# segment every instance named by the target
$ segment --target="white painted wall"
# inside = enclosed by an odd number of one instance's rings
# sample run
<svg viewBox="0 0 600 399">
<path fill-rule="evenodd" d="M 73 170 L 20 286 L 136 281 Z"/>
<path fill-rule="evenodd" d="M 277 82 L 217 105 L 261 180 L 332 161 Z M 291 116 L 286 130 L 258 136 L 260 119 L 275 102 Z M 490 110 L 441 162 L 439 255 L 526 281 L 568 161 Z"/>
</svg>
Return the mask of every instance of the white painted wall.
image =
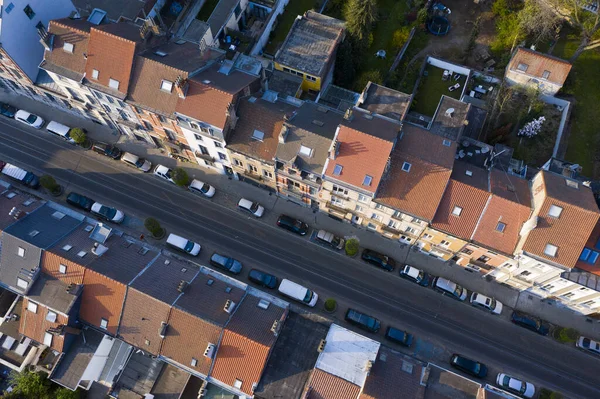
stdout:
<svg viewBox="0 0 600 399">
<path fill-rule="evenodd" d="M 524 73 L 510 70 L 507 70 L 505 77 L 509 85 L 521 85 L 534 88 L 539 89 L 542 94 L 553 96 L 559 91 L 562 86 L 546 80 L 539 78 L 534 78 Z"/>
<path fill-rule="evenodd" d="M 187 123 L 183 122 L 179 124 L 179 125 L 189 145 L 193 152 L 201 152 L 199 148 L 200 145 L 206 148 L 209 154 L 214 160 L 214 167 L 207 165 L 203 159 L 198 158 L 197 161 L 202 166 L 216 171 L 221 174 L 225 174 L 225 167 L 231 167 L 231 164 L 227 150 L 225 148 L 226 143 L 217 137 L 212 138 L 205 134 L 203 134 L 190 127 L 186 128 Z M 219 154 L 223 154 L 226 158 L 222 160 Z M 194 122 L 200 125 L 203 125 L 199 122 Z M 219 131 L 215 127 L 212 128 Z M 222 147 L 218 147 L 219 144 Z"/>
</svg>

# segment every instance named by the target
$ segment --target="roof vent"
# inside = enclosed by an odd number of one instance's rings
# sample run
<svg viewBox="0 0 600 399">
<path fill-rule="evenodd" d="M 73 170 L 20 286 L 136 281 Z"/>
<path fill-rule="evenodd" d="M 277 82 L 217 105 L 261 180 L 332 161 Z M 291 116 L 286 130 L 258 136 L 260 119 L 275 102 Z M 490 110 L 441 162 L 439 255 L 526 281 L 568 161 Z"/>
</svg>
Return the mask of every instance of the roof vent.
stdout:
<svg viewBox="0 0 600 399">
<path fill-rule="evenodd" d="M 353 117 L 354 117 L 352 109 L 349 108 L 345 113 L 344 115 L 344 119 L 348 121 L 352 121 Z"/>
<path fill-rule="evenodd" d="M 278 335 L 279 325 L 279 321 L 277 320 L 276 319 L 273 323 L 271 328 L 270 331 L 274 333 L 275 337 L 276 336 Z"/>
<path fill-rule="evenodd" d="M 109 248 L 103 245 L 98 243 L 94 243 L 93 250 L 92 248 L 92 253 L 97 256 L 101 256 L 108 251 Z"/>
<path fill-rule="evenodd" d="M 212 359 L 214 355 L 216 347 L 216 345 L 211 343 L 208 343 L 206 350 L 205 348 L 204 356 L 208 358 Z"/>
<path fill-rule="evenodd" d="M 201 82 L 207 85 L 211 84 L 211 81 L 209 80 L 204 80 Z"/>
<path fill-rule="evenodd" d="M 87 252 L 85 251 L 82 251 L 78 252 L 77 256 L 81 258 L 84 258 L 87 254 Z"/>
<path fill-rule="evenodd" d="M 155 51 L 154 54 L 161 57 L 165 57 L 167 54 L 166 52 L 162 51 Z"/>
<path fill-rule="evenodd" d="M 257 305 L 260 308 L 265 310 L 269 308 L 270 302 L 264 299 L 260 299 L 260 300 Z"/>
<path fill-rule="evenodd" d="M 248 99 L 248 102 L 253 103 L 255 103 L 257 99 L 256 97 L 252 96 Z"/>
<path fill-rule="evenodd" d="M 138 251 L 139 254 L 143 256 L 144 255 L 149 251 L 149 249 L 145 247 L 141 247 Z"/>
<path fill-rule="evenodd" d="M 73 248 L 73 246 L 68 244 L 66 246 L 65 244 L 62 248 L 63 250 L 68 252 L 69 251 Z"/>
<path fill-rule="evenodd" d="M 177 290 L 178 292 L 183 293 L 189 284 L 187 281 L 183 280 L 181 280 L 178 285 Z"/>
<path fill-rule="evenodd" d="M 474 173 L 470 170 L 466 170 L 465 173 L 467 176 L 472 176 L 473 174 Z"/>
<path fill-rule="evenodd" d="M 57 211 L 55 211 L 52 215 L 52 217 L 58 220 L 62 220 L 65 216 L 65 214 L 61 212 Z"/>
<path fill-rule="evenodd" d="M 34 203 L 35 201 L 34 199 L 30 198 L 23 202 L 24 207 L 25 206 L 28 206 Z"/>
<path fill-rule="evenodd" d="M 168 326 L 168 325 L 165 321 L 161 322 L 161 326 L 159 332 L 159 336 L 164 339 L 165 338 Z"/>
<path fill-rule="evenodd" d="M 226 302 L 223 310 L 228 313 L 232 313 L 232 312 L 235 307 L 235 302 L 231 301 L 233 300 L 228 299 Z"/>
<path fill-rule="evenodd" d="M 366 119 L 372 120 L 373 119 L 373 115 L 366 113 L 364 113 L 363 116 Z"/>
<path fill-rule="evenodd" d="M 129 248 L 133 243 L 133 242 L 129 240 L 125 240 L 121 245 L 126 248 Z"/>
<path fill-rule="evenodd" d="M 507 185 L 506 187 L 507 191 L 514 192 L 515 192 L 515 190 L 514 186 L 511 185 Z"/>
<path fill-rule="evenodd" d="M 169 265 L 170 264 L 170 260 L 165 260 L 164 263 L 165 265 Z"/>
<path fill-rule="evenodd" d="M 91 232 L 93 228 L 93 226 L 91 225 L 87 225 L 84 230 L 87 232 Z"/>
<path fill-rule="evenodd" d="M 38 235 L 39 233 L 39 231 L 38 230 L 34 230 L 30 232 L 29 235 L 30 237 L 34 237 Z"/>
<path fill-rule="evenodd" d="M 450 117 L 452 117 L 454 112 L 455 112 L 455 109 L 453 108 L 448 108 L 445 112 L 445 116 Z"/>
<path fill-rule="evenodd" d="M 212 279 L 208 279 L 206 283 L 208 286 L 212 286 L 214 282 L 214 280 Z"/>
<path fill-rule="evenodd" d="M 6 197 L 10 199 L 14 198 L 17 194 L 14 192 L 10 192 L 6 194 Z"/>
<path fill-rule="evenodd" d="M 174 42 L 176 43 L 174 44 L 181 45 L 186 43 L 186 40 L 180 39 Z"/>
<path fill-rule="evenodd" d="M 313 124 L 321 127 L 324 126 L 324 122 L 323 122 L 319 120 L 313 120 L 312 122 Z"/>
<path fill-rule="evenodd" d="M 230 293 L 232 290 L 232 288 L 228 286 L 225 288 L 225 292 L 228 293 Z"/>
<path fill-rule="evenodd" d="M 25 212 L 22 211 L 15 207 L 13 207 L 9 212 L 9 216 L 13 217 L 15 220 L 19 219 L 24 216 L 25 216 Z"/>
<path fill-rule="evenodd" d="M 182 268 L 181 271 L 183 273 L 187 272 L 187 268 Z"/>
<path fill-rule="evenodd" d="M 317 350 L 320 353 L 324 351 L 324 348 L 326 344 L 326 340 L 324 339 L 322 339 L 319 344 Z"/>
</svg>

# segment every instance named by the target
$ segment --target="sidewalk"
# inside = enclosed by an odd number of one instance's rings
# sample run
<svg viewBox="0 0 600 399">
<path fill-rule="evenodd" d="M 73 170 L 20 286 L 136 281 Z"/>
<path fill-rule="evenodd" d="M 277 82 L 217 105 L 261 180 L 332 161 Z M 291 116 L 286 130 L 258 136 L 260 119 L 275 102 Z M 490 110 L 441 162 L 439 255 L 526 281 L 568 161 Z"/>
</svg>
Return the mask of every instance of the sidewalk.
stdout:
<svg viewBox="0 0 600 399">
<path fill-rule="evenodd" d="M 504 285 L 482 278 L 481 274 L 469 271 L 451 262 L 445 262 L 423 253 L 397 241 L 388 239 L 366 229 L 333 219 L 325 214 L 287 200 L 268 191 L 217 173 L 211 170 L 192 163 L 180 163 L 166 155 L 165 151 L 141 142 L 132 140 L 106 127 L 58 110 L 42 103 L 0 91 L 0 100 L 36 114 L 48 121 L 53 120 L 69 126 L 77 126 L 87 128 L 89 137 L 93 140 L 115 143 L 122 149 L 148 159 L 154 164 L 162 164 L 170 168 L 183 167 L 191 177 L 213 185 L 216 189 L 216 195 L 211 200 L 227 207 L 235 208 L 239 199 L 243 197 L 258 202 L 266 208 L 265 216 L 258 220 L 263 223 L 274 225 L 278 216 L 283 213 L 303 220 L 315 230 L 324 229 L 342 237 L 356 236 L 359 240 L 361 247 L 374 249 L 392 257 L 396 260 L 399 268 L 407 263 L 422 269 L 431 274 L 447 278 L 468 289 L 496 298 L 508 307 L 538 316 L 555 325 L 571 327 L 592 338 L 600 338 L 600 321 L 590 321 L 586 317 L 525 292 L 520 292 Z M 507 308 L 504 315 L 511 316 Z M 345 256 L 342 251 L 339 256 Z"/>
</svg>

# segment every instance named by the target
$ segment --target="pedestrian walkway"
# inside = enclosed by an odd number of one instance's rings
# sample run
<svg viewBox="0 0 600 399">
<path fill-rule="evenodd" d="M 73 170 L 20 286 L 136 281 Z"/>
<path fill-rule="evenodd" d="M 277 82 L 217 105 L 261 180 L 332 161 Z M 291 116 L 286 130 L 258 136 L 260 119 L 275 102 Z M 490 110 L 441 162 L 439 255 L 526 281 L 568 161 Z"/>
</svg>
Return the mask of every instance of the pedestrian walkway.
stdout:
<svg viewBox="0 0 600 399">
<path fill-rule="evenodd" d="M 472 291 L 476 291 L 495 298 L 510 308 L 537 315 L 555 325 L 573 327 L 585 335 L 600 338 L 600 323 L 562 307 L 552 301 L 545 300 L 526 292 L 521 292 L 493 281 L 487 281 L 481 274 L 469 271 L 451 261 L 446 262 L 418 251 L 415 247 L 410 247 L 395 240 L 388 239 L 366 229 L 333 219 L 326 214 L 297 204 L 266 190 L 221 174 L 197 164 L 178 162 L 167 155 L 166 151 L 127 137 L 108 128 L 32 100 L 26 97 L 22 97 L 0 91 L 0 100 L 34 113 L 47 120 L 54 120 L 68 126 L 85 128 L 92 140 L 116 143 L 121 149 L 146 158 L 154 164 L 162 164 L 170 168 L 179 166 L 184 168 L 190 177 L 213 185 L 218 191 L 212 200 L 224 206 L 234 208 L 241 197 L 259 202 L 266 209 L 265 216 L 258 221 L 273 225 L 280 214 L 286 214 L 304 221 L 316 230 L 323 229 L 344 237 L 355 237 L 359 239 L 361 247 L 377 250 L 397 260 L 398 268 L 408 263 L 422 269 L 433 275 L 445 277 Z M 345 256 L 342 251 L 339 256 Z"/>
</svg>

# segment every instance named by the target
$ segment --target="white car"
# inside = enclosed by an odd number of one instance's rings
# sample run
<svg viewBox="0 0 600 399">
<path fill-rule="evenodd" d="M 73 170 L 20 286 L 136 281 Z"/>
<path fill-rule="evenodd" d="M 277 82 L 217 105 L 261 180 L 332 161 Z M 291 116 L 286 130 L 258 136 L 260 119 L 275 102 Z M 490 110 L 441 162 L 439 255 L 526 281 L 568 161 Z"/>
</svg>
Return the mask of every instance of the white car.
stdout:
<svg viewBox="0 0 600 399">
<path fill-rule="evenodd" d="M 489 311 L 494 314 L 501 314 L 503 306 L 502 303 L 494 299 L 481 294 L 474 291 L 471 296 L 470 301 L 473 306 L 482 308 Z"/>
<path fill-rule="evenodd" d="M 590 352 L 597 355 L 600 355 L 600 343 L 583 336 L 580 336 L 577 341 L 576 345 L 577 347 Z"/>
<path fill-rule="evenodd" d="M 497 385 L 510 392 L 526 398 L 533 398 L 535 393 L 535 389 L 534 385 L 528 382 L 521 381 L 513 377 L 507 375 L 503 373 L 499 373 L 496 380 Z"/>
<path fill-rule="evenodd" d="M 95 202 L 91 208 L 91 212 L 95 214 L 108 221 L 116 223 L 121 223 L 124 219 L 125 215 L 123 212 L 111 207 L 105 206 L 99 202 Z"/>
<path fill-rule="evenodd" d="M 172 178 L 172 170 L 160 164 L 155 167 L 154 171 L 154 175 L 162 178 L 174 184 L 175 184 L 174 180 Z"/>
<path fill-rule="evenodd" d="M 215 188 L 208 184 L 195 179 L 190 183 L 188 190 L 194 193 L 198 193 L 205 196 L 209 198 L 211 198 L 214 196 L 216 191 Z"/>
<path fill-rule="evenodd" d="M 254 216 L 258 218 L 262 217 L 262 216 L 264 212 L 264 207 L 257 203 L 244 198 L 242 198 L 238 203 L 238 208 L 246 212 L 250 213 Z"/>
<path fill-rule="evenodd" d="M 44 120 L 40 117 L 36 115 L 23 110 L 18 110 L 15 115 L 15 119 L 23 123 L 33 127 L 39 129 L 43 126 Z"/>
</svg>

